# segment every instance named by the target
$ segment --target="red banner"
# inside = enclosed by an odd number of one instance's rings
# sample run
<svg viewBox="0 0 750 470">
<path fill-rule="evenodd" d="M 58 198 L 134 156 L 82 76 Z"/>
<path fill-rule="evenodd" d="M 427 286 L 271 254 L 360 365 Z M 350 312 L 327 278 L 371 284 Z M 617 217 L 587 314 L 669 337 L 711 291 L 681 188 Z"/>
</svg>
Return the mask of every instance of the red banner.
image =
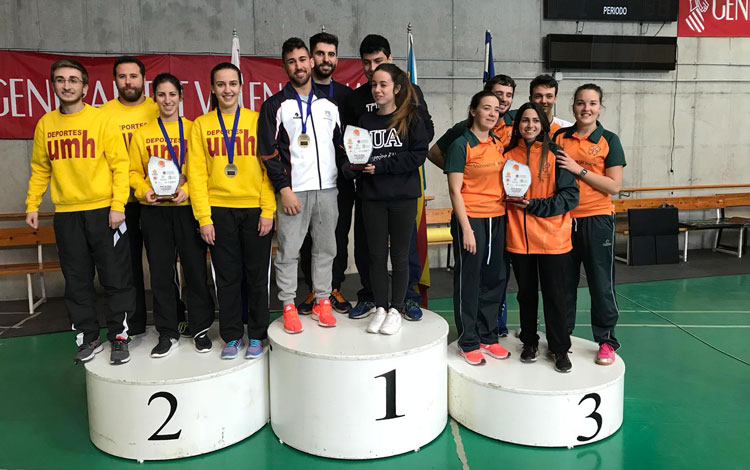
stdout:
<svg viewBox="0 0 750 470">
<path fill-rule="evenodd" d="M 37 121 L 44 113 L 56 108 L 58 103 L 49 79 L 49 68 L 56 59 L 69 56 L 42 53 L 0 50 L 0 139 L 31 139 Z M 146 65 L 146 75 L 145 94 L 151 95 L 150 82 L 158 73 L 171 72 L 183 82 L 183 116 L 192 119 L 210 110 L 210 71 L 218 62 L 229 61 L 229 56 L 160 54 L 136 56 Z M 244 106 L 257 111 L 265 100 L 280 90 L 288 80 L 280 58 L 240 57 L 240 68 L 243 74 L 242 97 Z M 89 88 L 85 101 L 97 107 L 118 95 L 112 71 L 114 57 L 73 56 L 87 68 L 89 76 Z M 335 80 L 355 88 L 365 81 L 360 60 L 354 59 L 340 59 L 334 76 Z"/>
<path fill-rule="evenodd" d="M 678 36 L 683 37 L 750 37 L 750 0 L 679 0 Z"/>
</svg>

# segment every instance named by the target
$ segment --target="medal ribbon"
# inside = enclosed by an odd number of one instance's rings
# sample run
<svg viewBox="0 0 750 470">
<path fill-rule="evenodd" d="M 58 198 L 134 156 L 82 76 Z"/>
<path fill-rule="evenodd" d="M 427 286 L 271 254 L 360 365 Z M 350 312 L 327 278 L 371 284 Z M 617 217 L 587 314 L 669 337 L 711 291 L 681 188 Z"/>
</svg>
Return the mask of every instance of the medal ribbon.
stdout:
<svg viewBox="0 0 750 470">
<path fill-rule="evenodd" d="M 228 163 L 233 164 L 234 153 L 235 149 L 234 145 L 237 133 L 238 126 L 240 114 L 240 108 L 241 107 L 237 106 L 234 118 L 232 134 L 230 141 L 224 122 L 223 117 L 218 106 L 216 109 L 218 118 L 224 139 L 227 152 Z"/>
<path fill-rule="evenodd" d="M 185 144 L 182 117 L 178 118 L 179 134 L 179 143 L 180 155 L 178 159 L 174 148 L 161 118 L 160 116 L 157 120 L 166 143 L 169 152 L 180 173 L 182 173 L 182 169 L 185 159 Z"/>
<path fill-rule="evenodd" d="M 301 127 L 302 125 L 302 134 L 306 134 L 306 125 L 307 121 L 311 114 L 311 106 L 314 92 L 314 88 L 311 83 L 311 88 L 307 103 L 307 113 L 308 114 L 304 115 L 302 107 L 302 101 L 300 95 L 295 91 L 295 96 L 299 109 L 302 120 Z"/>
<path fill-rule="evenodd" d="M 332 79 L 329 83 L 329 92 L 328 94 L 329 98 L 333 99 L 333 81 Z"/>
</svg>

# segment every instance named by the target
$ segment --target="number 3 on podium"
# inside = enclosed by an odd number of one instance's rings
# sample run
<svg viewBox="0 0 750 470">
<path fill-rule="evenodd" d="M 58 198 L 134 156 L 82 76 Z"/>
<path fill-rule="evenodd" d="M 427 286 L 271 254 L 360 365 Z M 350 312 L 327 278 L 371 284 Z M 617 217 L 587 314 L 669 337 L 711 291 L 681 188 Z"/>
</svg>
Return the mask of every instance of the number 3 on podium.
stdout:
<svg viewBox="0 0 750 470">
<path fill-rule="evenodd" d="M 582 398 L 579 402 L 579 406 L 586 400 L 590 399 L 594 400 L 595 405 L 593 411 L 585 418 L 589 418 L 594 419 L 597 424 L 597 428 L 594 434 L 588 437 L 584 436 L 578 436 L 577 439 L 580 442 L 584 442 L 592 440 L 600 431 L 602 427 L 603 421 L 602 417 L 597 411 L 601 403 L 601 398 L 599 394 L 595 393 L 589 393 Z"/>
</svg>

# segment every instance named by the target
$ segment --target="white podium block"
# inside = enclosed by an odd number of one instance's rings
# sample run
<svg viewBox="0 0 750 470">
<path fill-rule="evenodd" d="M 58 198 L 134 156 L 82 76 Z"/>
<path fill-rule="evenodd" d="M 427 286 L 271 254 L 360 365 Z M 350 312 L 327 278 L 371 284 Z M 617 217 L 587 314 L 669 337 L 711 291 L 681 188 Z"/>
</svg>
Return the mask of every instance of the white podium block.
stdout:
<svg viewBox="0 0 750 470">
<path fill-rule="evenodd" d="M 178 347 L 164 358 L 150 358 L 150 351 L 157 342 L 158 336 L 154 328 L 149 328 L 146 336 L 135 338 L 130 344 L 131 361 L 125 364 L 114 366 L 109 364 L 109 343 L 105 343 L 105 349 L 86 365 L 86 377 L 90 438 L 96 447 L 109 454 L 138 461 L 175 459 L 211 452 L 231 445 L 248 437 L 263 427 L 269 419 L 268 370 L 268 346 L 260 358 L 245 361 L 243 354 L 232 360 L 221 360 L 220 352 L 223 346 L 216 323 L 209 332 L 214 348 L 209 353 L 198 353 L 194 348 L 192 338 L 181 338 Z"/>
<path fill-rule="evenodd" d="M 309 454 L 340 459 L 370 459 L 389 456 L 417 450 L 437 437 L 444 430 L 447 420 L 447 378 L 446 357 L 448 325 L 444 319 L 432 312 L 424 310 L 423 320 L 416 322 L 404 321 L 400 332 L 392 336 L 366 333 L 370 319 L 353 320 L 337 315 L 337 328 L 321 328 L 308 317 L 301 317 L 304 328 L 303 333 L 291 335 L 283 331 L 281 318 L 271 324 L 268 334 L 271 346 L 270 361 L 271 424 L 275 433 L 283 443 Z"/>
<path fill-rule="evenodd" d="M 599 366 L 594 361 L 599 346 L 595 343 L 572 336 L 571 373 L 555 372 L 553 359 L 547 357 L 547 344 L 544 335 L 540 333 L 539 356 L 535 363 L 520 363 L 522 344 L 518 338 L 501 338 L 501 344 L 513 354 L 507 360 L 498 360 L 488 357 L 485 366 L 471 366 L 460 356 L 457 344 L 453 343 L 448 347 L 449 413 L 457 421 L 473 431 L 491 438 L 507 442 L 537 447 L 574 447 L 602 440 L 616 432 L 622 424 L 623 412 L 625 364 L 620 356 L 610 366 Z"/>
</svg>

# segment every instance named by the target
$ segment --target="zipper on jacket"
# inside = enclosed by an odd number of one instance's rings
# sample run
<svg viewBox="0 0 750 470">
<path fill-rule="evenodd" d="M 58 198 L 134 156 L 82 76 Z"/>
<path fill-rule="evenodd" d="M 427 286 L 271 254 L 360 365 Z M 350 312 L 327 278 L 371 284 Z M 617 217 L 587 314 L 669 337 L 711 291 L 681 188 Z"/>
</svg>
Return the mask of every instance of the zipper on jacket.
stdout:
<svg viewBox="0 0 750 470">
<path fill-rule="evenodd" d="M 317 171 L 319 179 L 319 189 L 322 190 L 322 179 L 320 165 L 320 159 L 318 141 L 314 121 L 315 121 L 314 117 L 314 113 L 311 113 L 310 116 L 311 123 L 312 125 L 313 133 L 315 140 L 316 155 L 317 161 Z M 311 102 L 307 105 L 312 106 L 312 102 L 316 100 L 314 96 Z M 310 85 L 313 86 L 315 85 Z"/>
</svg>

